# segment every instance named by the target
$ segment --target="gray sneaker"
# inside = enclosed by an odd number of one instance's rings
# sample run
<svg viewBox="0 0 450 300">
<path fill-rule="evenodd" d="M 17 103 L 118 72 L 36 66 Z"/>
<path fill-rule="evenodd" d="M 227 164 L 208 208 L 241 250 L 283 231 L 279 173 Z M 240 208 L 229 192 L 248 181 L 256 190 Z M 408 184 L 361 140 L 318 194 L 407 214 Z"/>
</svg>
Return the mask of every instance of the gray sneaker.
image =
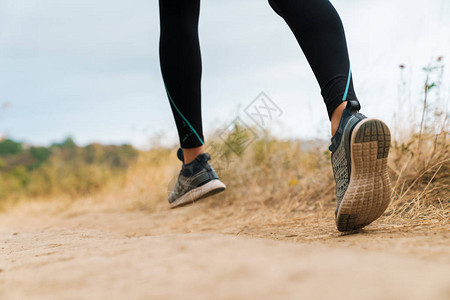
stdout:
<svg viewBox="0 0 450 300">
<path fill-rule="evenodd" d="M 188 164 L 183 164 L 174 189 L 169 196 L 168 200 L 171 208 L 177 207 L 192 203 L 206 197 L 216 194 L 225 190 L 226 188 L 225 184 L 220 181 L 214 169 L 208 162 L 211 158 L 208 153 L 204 153 L 197 156 L 194 161 Z M 183 162 L 183 153 L 181 147 L 177 153 L 178 158 Z"/>
<path fill-rule="evenodd" d="M 329 149 L 332 153 L 331 159 L 336 185 L 336 193 L 337 207 L 335 212 L 337 229 L 342 232 L 356 230 L 369 224 L 380 217 L 389 205 L 392 190 L 387 169 L 387 159 L 390 146 L 390 132 L 386 124 L 379 120 L 370 118 L 358 113 L 360 106 L 358 101 L 349 101 L 342 115 L 338 129 L 332 139 L 332 143 Z"/>
</svg>

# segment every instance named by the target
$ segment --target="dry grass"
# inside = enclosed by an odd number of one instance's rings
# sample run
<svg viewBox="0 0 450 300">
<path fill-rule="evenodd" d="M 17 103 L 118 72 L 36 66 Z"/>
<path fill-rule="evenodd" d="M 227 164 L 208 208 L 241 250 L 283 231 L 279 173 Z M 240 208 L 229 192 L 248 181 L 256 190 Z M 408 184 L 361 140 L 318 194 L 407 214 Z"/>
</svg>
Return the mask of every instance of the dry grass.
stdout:
<svg viewBox="0 0 450 300">
<path fill-rule="evenodd" d="M 394 188 L 393 201 L 387 217 L 388 220 L 399 219 L 399 218 L 411 220 L 425 220 L 439 222 L 448 223 L 450 216 L 450 148 L 448 135 L 445 131 L 435 135 L 424 135 L 414 138 L 408 144 L 402 144 L 394 143 L 391 156 L 390 163 Z"/>
<path fill-rule="evenodd" d="M 184 213 L 175 224 L 166 224 L 196 230 L 212 230 L 227 233 L 282 237 L 297 236 L 303 227 L 313 228 L 316 235 L 326 234 L 333 228 L 334 210 L 336 205 L 335 188 L 330 161 L 330 154 L 324 142 L 282 141 L 267 137 L 250 145 L 240 156 L 231 155 L 228 165 L 221 160 L 215 159 L 211 164 L 222 167 L 219 171 L 221 179 L 226 183 L 228 188 L 226 192 L 188 208 L 184 208 L 168 212 L 167 195 L 171 188 L 170 184 L 179 172 L 179 163 L 175 156 L 175 149 L 155 149 L 141 154 L 136 165 L 129 171 L 124 185 L 115 187 L 100 198 L 116 198 L 126 204 L 127 209 L 146 212 L 153 216 Z M 444 131 L 437 135 L 421 135 L 420 150 L 417 152 L 418 136 L 413 136 L 408 143 L 401 144 L 394 142 L 389 159 L 390 174 L 394 188 L 391 205 L 384 215 L 377 223 L 379 228 L 411 227 L 444 228 L 449 225 L 450 213 L 450 156 L 449 139 Z"/>
</svg>

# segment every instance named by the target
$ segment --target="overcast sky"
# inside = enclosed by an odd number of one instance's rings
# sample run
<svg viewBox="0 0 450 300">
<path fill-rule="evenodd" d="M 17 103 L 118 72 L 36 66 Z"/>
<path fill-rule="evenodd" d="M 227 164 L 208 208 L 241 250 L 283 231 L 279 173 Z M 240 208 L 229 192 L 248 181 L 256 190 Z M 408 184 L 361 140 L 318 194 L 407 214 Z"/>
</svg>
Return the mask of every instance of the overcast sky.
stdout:
<svg viewBox="0 0 450 300">
<path fill-rule="evenodd" d="M 157 0 L 19 0 L 0 0 L 0 104 L 11 103 L 0 112 L 0 132 L 18 140 L 44 145 L 70 135 L 81 144 L 97 141 L 107 143 L 119 143 L 130 142 L 139 147 L 148 146 L 152 137 L 163 135 L 163 141 L 168 144 L 177 142 L 175 127 L 160 75 L 158 56 L 159 20 Z M 282 137 L 329 138 L 329 128 L 327 116 L 318 85 L 295 39 L 283 20 L 273 12 L 266 1 L 254 0 L 202 1 L 200 21 L 200 36 L 203 58 L 203 116 L 206 135 L 213 130 L 232 121 L 262 90 L 283 110 L 283 114 L 273 126 L 274 132 Z M 356 92 L 363 106 L 363 113 L 384 119 L 391 125 L 393 111 L 398 109 L 399 64 L 405 64 L 413 100 L 420 104 L 420 89 L 424 74 L 421 68 L 440 55 L 450 62 L 450 0 L 334 0 L 332 2 L 340 14 L 346 30 Z"/>
</svg>

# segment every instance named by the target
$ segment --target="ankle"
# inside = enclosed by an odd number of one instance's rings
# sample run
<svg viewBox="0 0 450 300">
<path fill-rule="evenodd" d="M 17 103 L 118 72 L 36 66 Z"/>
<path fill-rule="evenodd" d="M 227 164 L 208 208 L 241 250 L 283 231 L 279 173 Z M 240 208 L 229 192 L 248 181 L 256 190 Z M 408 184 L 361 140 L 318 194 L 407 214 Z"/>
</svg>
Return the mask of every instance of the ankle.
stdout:
<svg viewBox="0 0 450 300">
<path fill-rule="evenodd" d="M 331 134 L 333 137 L 338 128 L 342 114 L 347 104 L 347 102 L 345 101 L 339 105 L 333 112 L 331 118 Z"/>
<path fill-rule="evenodd" d="M 194 161 L 197 156 L 204 153 L 204 147 L 203 145 L 195 148 L 183 149 L 183 152 L 184 164 L 188 164 L 193 161 Z"/>
</svg>

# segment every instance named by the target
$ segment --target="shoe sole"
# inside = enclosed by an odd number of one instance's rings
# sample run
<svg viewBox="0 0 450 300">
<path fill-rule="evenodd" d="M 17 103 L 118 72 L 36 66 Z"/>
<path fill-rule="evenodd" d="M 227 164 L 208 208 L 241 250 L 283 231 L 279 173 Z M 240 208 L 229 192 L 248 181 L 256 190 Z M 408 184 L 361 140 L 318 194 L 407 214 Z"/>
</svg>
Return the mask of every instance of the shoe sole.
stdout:
<svg viewBox="0 0 450 300">
<path fill-rule="evenodd" d="M 364 119 L 356 125 L 352 133 L 350 146 L 351 152 L 351 172 L 349 185 L 345 193 L 339 208 L 336 219 L 336 224 L 339 231 L 343 232 L 357 230 L 371 223 L 380 217 L 387 208 L 390 202 L 392 189 L 387 169 L 387 161 L 389 152 L 391 136 L 389 129 L 385 123 L 376 119 Z"/>
<path fill-rule="evenodd" d="M 213 179 L 205 184 L 188 192 L 182 196 L 172 203 L 170 204 L 170 208 L 174 208 L 186 205 L 197 201 L 204 198 L 214 195 L 223 191 L 226 189 L 226 185 L 217 179 Z"/>
</svg>

